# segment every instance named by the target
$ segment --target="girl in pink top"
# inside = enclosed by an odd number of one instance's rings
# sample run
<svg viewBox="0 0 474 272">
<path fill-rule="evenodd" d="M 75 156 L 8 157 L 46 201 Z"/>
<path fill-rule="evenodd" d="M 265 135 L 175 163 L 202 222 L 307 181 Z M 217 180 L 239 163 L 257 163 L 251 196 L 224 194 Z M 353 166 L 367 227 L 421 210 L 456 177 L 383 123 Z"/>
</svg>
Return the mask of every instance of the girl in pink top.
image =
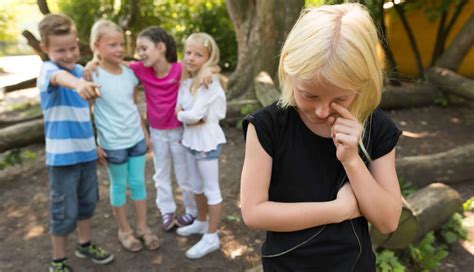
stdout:
<svg viewBox="0 0 474 272">
<path fill-rule="evenodd" d="M 147 109 L 147 116 L 150 127 L 155 173 L 153 177 L 157 191 L 156 203 L 162 215 L 162 228 L 166 231 L 171 230 L 175 224 L 182 226 L 192 224 L 197 214 L 197 210 L 189 182 L 188 171 L 186 160 L 186 150 L 181 143 L 183 129 L 181 124 L 177 119 L 175 111 L 180 79 L 182 72 L 182 64 L 177 62 L 176 44 L 172 36 L 158 26 L 152 26 L 140 32 L 137 39 L 137 49 L 141 62 L 131 62 L 129 66 L 144 86 Z M 175 218 L 176 207 L 171 184 L 171 162 L 172 162 L 177 182 L 181 189 L 185 210 L 185 214 Z"/>
</svg>

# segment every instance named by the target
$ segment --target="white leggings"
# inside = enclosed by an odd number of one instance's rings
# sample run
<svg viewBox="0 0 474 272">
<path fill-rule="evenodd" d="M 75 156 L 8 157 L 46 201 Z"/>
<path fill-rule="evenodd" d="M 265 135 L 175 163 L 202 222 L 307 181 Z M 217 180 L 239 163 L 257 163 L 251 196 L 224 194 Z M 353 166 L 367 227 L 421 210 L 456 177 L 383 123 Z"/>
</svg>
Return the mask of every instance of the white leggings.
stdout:
<svg viewBox="0 0 474 272">
<path fill-rule="evenodd" d="M 186 156 L 188 164 L 189 174 L 191 186 L 194 194 L 203 194 L 207 197 L 208 205 L 214 205 L 218 204 L 222 202 L 222 198 L 219 185 L 219 178 L 218 159 L 197 159 L 195 155 L 190 152 L 186 152 Z"/>
</svg>

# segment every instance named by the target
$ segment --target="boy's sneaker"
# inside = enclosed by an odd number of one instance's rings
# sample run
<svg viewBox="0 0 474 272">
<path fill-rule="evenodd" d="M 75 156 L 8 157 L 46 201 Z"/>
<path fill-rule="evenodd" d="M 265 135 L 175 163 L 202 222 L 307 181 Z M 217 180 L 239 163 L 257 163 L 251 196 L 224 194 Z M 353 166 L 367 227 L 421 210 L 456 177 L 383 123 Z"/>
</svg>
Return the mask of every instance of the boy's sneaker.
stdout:
<svg viewBox="0 0 474 272">
<path fill-rule="evenodd" d="M 182 227 L 187 226 L 192 224 L 196 218 L 196 217 L 190 214 L 186 213 L 180 216 L 176 219 L 176 224 L 178 227 Z"/>
<path fill-rule="evenodd" d="M 211 234 L 208 233 L 204 234 L 200 241 L 188 250 L 186 252 L 186 257 L 190 258 L 191 259 L 197 259 L 202 257 L 206 255 L 211 252 L 218 250 L 220 247 L 220 241 L 217 233 L 213 233 Z"/>
<path fill-rule="evenodd" d="M 173 213 L 167 213 L 162 215 L 162 222 L 161 226 L 164 231 L 168 231 L 172 229 L 174 227 L 175 223 L 175 214 Z"/>
<path fill-rule="evenodd" d="M 79 245 L 76 246 L 75 255 L 80 258 L 87 258 L 91 260 L 93 262 L 97 264 L 107 264 L 111 262 L 114 258 L 114 256 L 110 253 L 101 248 L 96 245 L 91 244 L 91 245 L 85 248 L 84 248 Z"/>
<path fill-rule="evenodd" d="M 194 222 L 190 225 L 178 228 L 176 232 L 177 232 L 178 235 L 183 236 L 189 236 L 193 234 L 204 234 L 207 232 L 208 228 L 208 221 L 204 221 L 194 220 Z"/>
<path fill-rule="evenodd" d="M 49 272 L 72 272 L 72 270 L 67 264 L 67 262 L 68 261 L 64 260 L 60 262 L 51 262 L 49 269 Z"/>
</svg>

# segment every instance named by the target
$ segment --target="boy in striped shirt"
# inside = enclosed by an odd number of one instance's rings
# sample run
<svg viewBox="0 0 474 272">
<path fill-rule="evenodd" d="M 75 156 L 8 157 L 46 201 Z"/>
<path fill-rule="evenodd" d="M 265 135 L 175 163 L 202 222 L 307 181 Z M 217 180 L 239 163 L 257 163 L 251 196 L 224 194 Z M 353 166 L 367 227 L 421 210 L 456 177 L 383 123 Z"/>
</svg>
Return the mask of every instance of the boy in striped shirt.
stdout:
<svg viewBox="0 0 474 272">
<path fill-rule="evenodd" d="M 114 259 L 113 255 L 91 243 L 90 219 L 93 215 L 98 199 L 98 186 L 96 170 L 96 148 L 91 121 L 88 101 L 100 95 L 97 85 L 82 79 L 83 67 L 76 63 L 79 58 L 79 49 L 76 29 L 71 19 L 63 15 L 55 14 L 50 14 L 45 16 L 38 26 L 41 37 L 41 49 L 49 56 L 50 60 L 43 63 L 37 86 L 40 92 L 41 105 L 44 117 L 44 125 L 46 148 L 46 161 L 48 172 L 51 192 L 50 196 L 51 220 L 50 231 L 53 249 L 52 260 L 49 271 L 72 271 L 67 264 L 66 247 L 67 235 L 77 229 L 78 242 L 75 253 L 79 258 L 90 258 L 94 263 L 104 264 L 109 263 Z"/>
</svg>

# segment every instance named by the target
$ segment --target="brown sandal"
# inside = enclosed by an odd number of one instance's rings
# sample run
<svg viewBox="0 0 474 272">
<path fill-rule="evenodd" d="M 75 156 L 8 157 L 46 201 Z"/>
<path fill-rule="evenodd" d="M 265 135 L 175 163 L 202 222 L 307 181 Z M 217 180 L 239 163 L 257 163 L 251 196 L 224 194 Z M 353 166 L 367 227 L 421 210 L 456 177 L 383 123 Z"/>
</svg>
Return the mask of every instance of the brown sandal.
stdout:
<svg viewBox="0 0 474 272">
<path fill-rule="evenodd" d="M 118 235 L 118 239 L 124 248 L 132 252 L 136 252 L 140 251 L 143 247 L 142 248 L 142 243 L 133 235 L 133 231 L 125 232 L 121 232 L 119 229 Z"/>
<path fill-rule="evenodd" d="M 137 237 L 143 241 L 146 247 L 150 250 L 155 250 L 159 248 L 160 246 L 160 242 L 158 237 L 152 233 L 153 232 L 149 229 L 143 231 L 139 229 L 137 229 Z"/>
</svg>

